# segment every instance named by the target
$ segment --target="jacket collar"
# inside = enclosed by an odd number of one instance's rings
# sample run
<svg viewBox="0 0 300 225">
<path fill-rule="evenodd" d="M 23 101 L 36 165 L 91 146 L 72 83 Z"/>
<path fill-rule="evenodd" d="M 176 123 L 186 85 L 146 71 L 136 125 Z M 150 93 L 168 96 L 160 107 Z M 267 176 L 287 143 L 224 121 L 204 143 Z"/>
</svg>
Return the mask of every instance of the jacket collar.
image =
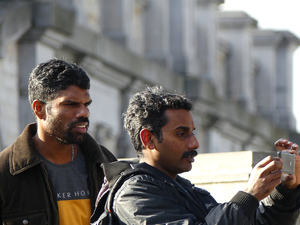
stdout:
<svg viewBox="0 0 300 225">
<path fill-rule="evenodd" d="M 12 175 L 15 175 L 20 173 L 38 164 L 43 161 L 38 157 L 38 156 L 35 151 L 35 148 L 34 143 L 32 138 L 36 134 L 37 128 L 37 123 L 33 123 L 28 125 L 27 126 L 22 133 L 16 140 L 12 146 L 12 153 L 9 160 L 10 160 L 10 171 Z"/>
<path fill-rule="evenodd" d="M 133 167 L 135 168 L 139 168 L 142 170 L 146 170 L 152 174 L 153 174 L 153 176 L 176 189 L 178 192 L 182 194 L 182 196 L 186 196 L 186 198 L 182 203 L 182 197 L 178 197 L 174 191 L 174 195 L 178 202 L 181 202 L 182 205 L 185 205 L 186 208 L 196 216 L 197 214 L 198 219 L 202 221 L 202 217 L 199 214 L 199 212 L 202 212 L 204 217 L 208 214 L 207 209 L 206 209 L 200 204 L 199 206 L 199 204 L 195 198 L 193 196 L 195 195 L 190 191 L 193 187 L 192 183 L 188 180 L 177 175 L 176 180 L 174 180 L 166 174 L 158 169 L 146 163 L 140 163 Z M 202 194 L 208 195 L 210 193 L 206 191 L 201 191 Z M 190 201 L 186 200 L 190 198 Z M 198 191 L 201 189 L 197 189 Z"/>
<path fill-rule="evenodd" d="M 27 125 L 23 132 L 16 140 L 11 147 L 12 149 L 12 153 L 9 159 L 10 171 L 12 175 L 16 175 L 32 167 L 37 165 L 42 162 L 42 159 L 37 155 L 34 143 L 32 138 L 36 134 L 37 130 L 37 126 L 36 122 L 31 124 Z M 100 163 L 108 161 L 107 157 L 106 157 L 101 149 L 100 145 L 88 134 L 87 134 L 84 142 L 80 144 L 87 159 L 92 162 L 102 164 Z"/>
</svg>

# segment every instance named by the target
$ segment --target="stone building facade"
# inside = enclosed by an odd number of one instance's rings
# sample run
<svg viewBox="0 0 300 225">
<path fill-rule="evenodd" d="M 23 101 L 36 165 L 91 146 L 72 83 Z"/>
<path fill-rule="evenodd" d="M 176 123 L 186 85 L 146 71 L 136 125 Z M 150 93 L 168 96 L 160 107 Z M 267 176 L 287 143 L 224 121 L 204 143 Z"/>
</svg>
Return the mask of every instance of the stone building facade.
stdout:
<svg viewBox="0 0 300 225">
<path fill-rule="evenodd" d="M 34 121 L 27 98 L 27 85 L 29 74 L 37 64 L 54 57 L 64 57 L 74 61 L 88 72 L 91 79 L 91 96 L 94 102 L 90 107 L 90 134 L 107 147 L 118 157 L 134 157 L 135 153 L 129 139 L 122 126 L 122 114 L 126 108 L 130 97 L 136 92 L 157 84 L 162 85 L 167 90 L 185 93 L 193 99 L 195 103 L 193 114 L 197 130 L 196 135 L 200 143 L 199 153 L 211 153 L 237 151 L 274 151 L 273 142 L 282 136 L 300 143 L 299 135 L 295 130 L 295 119 L 292 112 L 292 54 L 300 43 L 299 39 L 289 32 L 285 31 L 262 30 L 257 27 L 257 21 L 243 12 L 222 12 L 218 8 L 225 0 L 64 0 L 56 1 L 38 0 L 0 1 L 0 8 L 0 148 L 5 148 L 13 142 L 27 124 Z"/>
</svg>

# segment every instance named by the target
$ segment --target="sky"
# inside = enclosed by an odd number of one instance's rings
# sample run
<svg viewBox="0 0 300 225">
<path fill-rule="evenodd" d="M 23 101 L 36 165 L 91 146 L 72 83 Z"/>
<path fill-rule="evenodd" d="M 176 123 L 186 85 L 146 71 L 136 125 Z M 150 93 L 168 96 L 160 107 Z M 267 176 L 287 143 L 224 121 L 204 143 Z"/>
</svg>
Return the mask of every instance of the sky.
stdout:
<svg viewBox="0 0 300 225">
<path fill-rule="evenodd" d="M 257 20 L 259 29 L 285 30 L 289 31 L 299 38 L 300 38 L 300 0 L 234 0 L 223 0 L 226 2 L 220 6 L 220 10 L 238 10 L 246 12 L 250 16 L 256 20 Z M 300 104 L 299 100 L 300 92 L 300 45 L 294 53 L 293 60 L 293 112 L 296 118 L 297 122 L 297 131 L 300 132 Z"/>
</svg>

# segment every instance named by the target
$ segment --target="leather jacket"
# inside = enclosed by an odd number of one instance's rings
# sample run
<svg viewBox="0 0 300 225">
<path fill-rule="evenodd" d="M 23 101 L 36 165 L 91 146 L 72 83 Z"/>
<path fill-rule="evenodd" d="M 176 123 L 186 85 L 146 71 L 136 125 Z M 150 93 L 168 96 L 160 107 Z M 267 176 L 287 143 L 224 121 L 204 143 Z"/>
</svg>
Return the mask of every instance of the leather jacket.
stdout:
<svg viewBox="0 0 300 225">
<path fill-rule="evenodd" d="M 38 126 L 34 123 L 28 125 L 12 145 L 3 150 L 0 154 L 0 223 L 13 225 L 16 224 L 44 224 L 59 225 L 58 208 L 56 198 L 54 194 L 53 186 L 49 178 L 47 170 L 43 162 L 36 153 L 35 147 L 32 138 L 35 134 Z M 87 134 L 85 141 L 80 145 L 86 157 L 88 172 L 88 183 L 90 191 L 91 203 L 92 210 L 94 209 L 95 201 L 102 184 L 104 175 L 102 170 L 100 164 L 104 162 L 111 162 L 116 160 L 112 153 L 108 151 L 105 147 L 99 145 L 91 136 Z"/>
<path fill-rule="evenodd" d="M 256 198 L 249 194 L 241 191 L 236 194 L 229 202 L 222 204 L 218 204 L 208 192 L 193 185 L 187 180 L 178 176 L 175 181 L 161 171 L 145 163 L 134 166 L 134 169 L 146 170 L 146 173 L 133 176 L 125 181 L 116 194 L 113 203 L 113 212 L 119 220 L 119 224 L 188 224 L 211 225 L 257 225 L 261 224 L 268 225 L 290 225 L 295 224 L 299 213 L 299 206 L 298 201 L 299 188 L 296 190 L 289 190 L 280 185 L 263 201 L 259 203 Z"/>
</svg>

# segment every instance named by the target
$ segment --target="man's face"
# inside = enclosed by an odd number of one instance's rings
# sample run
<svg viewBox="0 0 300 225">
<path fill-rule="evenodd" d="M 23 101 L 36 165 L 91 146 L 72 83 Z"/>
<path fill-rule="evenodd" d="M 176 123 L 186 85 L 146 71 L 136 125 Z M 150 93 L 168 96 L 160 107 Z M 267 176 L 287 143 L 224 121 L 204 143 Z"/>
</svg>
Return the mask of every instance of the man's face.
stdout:
<svg viewBox="0 0 300 225">
<path fill-rule="evenodd" d="M 79 88 L 79 87 L 73 85 L 64 90 L 60 91 L 58 96 L 49 103 L 51 105 L 47 105 L 47 116 L 46 121 L 45 132 L 48 136 L 53 137 L 59 142 L 63 144 L 76 144 L 82 142 L 84 139 L 88 128 L 89 122 L 89 111 L 88 107 L 91 103 L 91 99 L 88 90 Z"/>
<path fill-rule="evenodd" d="M 168 119 L 168 123 L 161 128 L 162 137 L 162 141 L 160 143 L 157 138 L 154 138 L 156 153 L 154 156 L 155 166 L 167 174 L 172 178 L 175 179 L 178 173 L 186 172 L 192 169 L 191 163 L 194 162 L 194 158 L 197 154 L 196 150 L 199 146 L 199 144 L 193 133 L 195 128 L 191 112 L 183 109 L 169 109 L 165 111 L 165 115 Z"/>
</svg>

